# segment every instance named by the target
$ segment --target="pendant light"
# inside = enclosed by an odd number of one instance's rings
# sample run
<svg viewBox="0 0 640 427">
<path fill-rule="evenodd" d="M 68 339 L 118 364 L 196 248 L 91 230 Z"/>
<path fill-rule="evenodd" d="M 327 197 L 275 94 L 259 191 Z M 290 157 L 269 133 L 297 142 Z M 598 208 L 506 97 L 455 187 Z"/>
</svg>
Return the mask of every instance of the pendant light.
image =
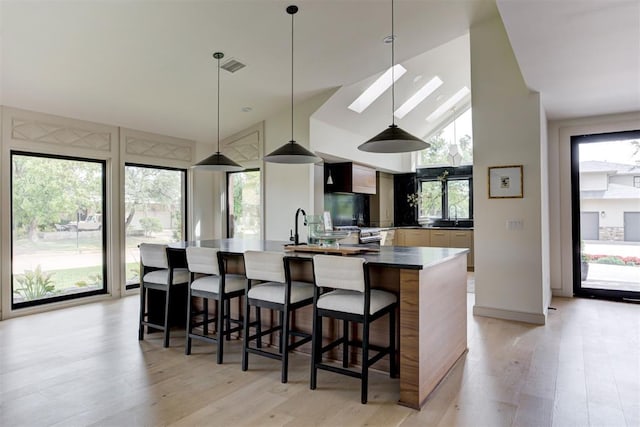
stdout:
<svg viewBox="0 0 640 427">
<path fill-rule="evenodd" d="M 312 152 L 303 147 L 294 140 L 293 135 L 294 122 L 293 91 L 294 41 L 294 15 L 298 10 L 298 6 L 292 5 L 286 8 L 286 12 L 291 15 L 291 140 L 279 148 L 264 157 L 264 161 L 273 163 L 292 164 L 298 164 L 315 163 L 322 160 Z"/>
<path fill-rule="evenodd" d="M 217 150 L 214 154 L 195 164 L 193 167 L 204 170 L 219 171 L 231 172 L 244 170 L 244 168 L 220 152 L 220 59 L 224 57 L 223 52 L 216 52 L 212 55 L 217 61 L 218 74 L 217 75 Z"/>
<path fill-rule="evenodd" d="M 381 132 L 358 147 L 360 151 L 379 153 L 400 153 L 418 151 L 428 148 L 430 144 L 410 134 L 399 127 L 395 124 L 394 109 L 395 111 L 394 66 L 394 44 L 395 40 L 394 25 L 394 2 L 391 0 L 391 54 L 392 84 L 391 88 L 392 92 L 392 110 L 391 108 L 392 123 L 388 128 Z"/>
<path fill-rule="evenodd" d="M 462 158 L 461 153 L 460 155 L 459 149 L 456 131 L 456 122 L 457 120 L 456 115 L 456 111 L 455 107 L 452 109 L 453 113 L 453 143 L 449 145 L 449 152 L 448 157 L 450 161 L 453 166 L 459 166 L 461 162 Z"/>
</svg>

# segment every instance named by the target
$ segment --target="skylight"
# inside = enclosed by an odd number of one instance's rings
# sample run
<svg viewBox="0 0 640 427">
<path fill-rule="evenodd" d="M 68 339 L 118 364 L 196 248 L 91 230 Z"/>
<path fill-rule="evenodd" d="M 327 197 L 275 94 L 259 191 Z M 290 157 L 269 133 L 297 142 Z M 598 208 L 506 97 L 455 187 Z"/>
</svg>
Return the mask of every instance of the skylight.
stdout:
<svg viewBox="0 0 640 427">
<path fill-rule="evenodd" d="M 436 120 L 441 116 L 447 111 L 451 109 L 461 100 L 471 92 L 468 87 L 465 86 L 462 88 L 451 97 L 438 107 L 435 111 L 428 116 L 426 120 L 432 122 Z"/>
<path fill-rule="evenodd" d="M 390 68 L 386 71 L 355 100 L 348 107 L 349 109 L 358 113 L 362 113 L 367 108 L 395 82 L 406 72 L 406 69 L 399 64 L 396 64 L 393 68 L 393 82 L 392 79 L 392 68 Z"/>
<path fill-rule="evenodd" d="M 396 110 L 394 114 L 397 118 L 401 119 L 423 101 L 439 87 L 443 84 L 442 80 L 437 76 L 433 78 L 415 93 Z"/>
</svg>

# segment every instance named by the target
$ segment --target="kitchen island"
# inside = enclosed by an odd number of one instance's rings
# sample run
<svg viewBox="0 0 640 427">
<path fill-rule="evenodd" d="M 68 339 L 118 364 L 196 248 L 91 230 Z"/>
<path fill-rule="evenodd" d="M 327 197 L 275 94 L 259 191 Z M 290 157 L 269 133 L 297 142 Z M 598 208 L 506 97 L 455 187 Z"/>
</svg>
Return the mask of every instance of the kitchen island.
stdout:
<svg viewBox="0 0 640 427">
<path fill-rule="evenodd" d="M 399 404 L 413 408 L 419 409 L 467 349 L 466 266 L 466 255 L 469 249 L 421 247 L 379 247 L 379 251 L 361 254 L 369 262 L 372 287 L 386 289 L 397 293 L 399 297 L 399 351 L 400 391 Z M 170 244 L 171 247 L 183 249 L 190 246 L 218 248 L 232 260 L 235 256 L 238 262 L 229 264 L 231 269 L 242 269 L 241 255 L 248 250 L 285 252 L 288 242 L 250 240 L 222 239 L 184 242 Z M 310 260 L 313 254 L 291 251 L 292 247 L 287 247 L 286 256 L 299 260 L 300 269 L 296 274 L 310 280 Z M 298 328 L 310 330 L 312 315 L 303 312 L 293 322 Z M 326 333 L 331 334 L 334 329 L 325 327 Z M 376 339 L 377 332 L 373 331 L 372 342 Z M 382 326 L 379 330 L 384 331 L 386 326 Z"/>
</svg>

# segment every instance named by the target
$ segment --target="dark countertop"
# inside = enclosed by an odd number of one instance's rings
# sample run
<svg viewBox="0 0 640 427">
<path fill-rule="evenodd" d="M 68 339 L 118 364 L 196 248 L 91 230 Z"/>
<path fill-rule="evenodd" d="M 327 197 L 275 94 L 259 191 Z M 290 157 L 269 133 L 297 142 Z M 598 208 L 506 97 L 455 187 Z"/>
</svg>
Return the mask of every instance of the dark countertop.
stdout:
<svg viewBox="0 0 640 427">
<path fill-rule="evenodd" d="M 422 226 L 419 225 L 415 226 L 407 226 L 391 227 L 387 228 L 388 230 L 395 229 L 424 229 L 445 230 L 472 230 L 475 228 L 473 227 L 466 227 L 444 226 Z"/>
<path fill-rule="evenodd" d="M 380 246 L 380 252 L 362 254 L 357 256 L 365 258 L 370 264 L 387 267 L 419 270 L 445 261 L 469 252 L 466 248 L 407 247 Z M 219 248 L 222 252 L 240 255 L 249 250 L 284 252 L 284 246 L 292 243 L 285 241 L 276 241 L 229 239 L 220 239 L 218 240 L 208 240 L 177 242 L 169 244 L 170 247 L 182 249 L 190 246 Z M 314 254 L 296 252 L 287 252 L 287 257 L 310 259 Z M 347 246 L 359 246 L 357 245 L 343 245 Z M 370 247 L 372 245 L 359 245 Z"/>
</svg>

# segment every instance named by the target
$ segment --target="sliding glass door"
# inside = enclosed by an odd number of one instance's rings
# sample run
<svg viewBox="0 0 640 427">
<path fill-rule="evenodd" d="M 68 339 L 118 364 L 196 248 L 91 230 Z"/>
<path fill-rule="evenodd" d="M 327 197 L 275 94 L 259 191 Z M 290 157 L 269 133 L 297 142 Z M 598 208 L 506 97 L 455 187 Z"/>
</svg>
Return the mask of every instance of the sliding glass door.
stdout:
<svg viewBox="0 0 640 427">
<path fill-rule="evenodd" d="M 11 152 L 12 299 L 12 308 L 19 308 L 102 293 L 106 293 L 105 196 L 105 161 L 17 152 Z"/>
<path fill-rule="evenodd" d="M 574 291 L 575 295 L 622 299 L 640 299 L 640 130 L 634 131 L 572 137 L 572 189 L 574 252 Z"/>
</svg>

